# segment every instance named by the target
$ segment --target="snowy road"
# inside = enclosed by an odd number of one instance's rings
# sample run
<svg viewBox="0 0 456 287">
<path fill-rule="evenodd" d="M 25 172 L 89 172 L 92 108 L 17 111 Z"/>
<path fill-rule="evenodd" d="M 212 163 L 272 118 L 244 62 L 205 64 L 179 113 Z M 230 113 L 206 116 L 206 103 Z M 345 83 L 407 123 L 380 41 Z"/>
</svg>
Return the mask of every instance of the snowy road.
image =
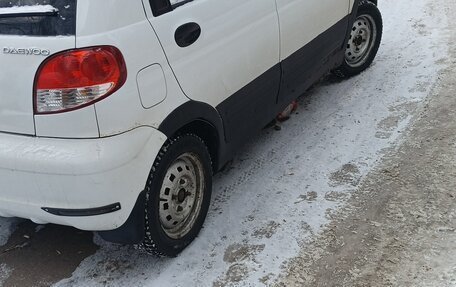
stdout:
<svg viewBox="0 0 456 287">
<path fill-rule="evenodd" d="M 341 82 L 331 77 L 324 80 L 301 98 L 298 113 L 282 125 L 282 130 L 267 129 L 252 139 L 238 155 L 228 170 L 215 177 L 213 201 L 204 229 L 194 243 L 176 259 L 155 259 L 141 254 L 132 248 L 107 244 L 95 236 L 93 244 L 90 233 L 82 233 L 62 227 L 47 226 L 38 228 L 30 223 L 12 219 L 0 219 L 0 264 L 0 282 L 5 286 L 46 286 L 52 284 L 56 286 L 270 286 L 286 271 L 288 264 L 323 228 L 337 211 L 346 207 L 347 201 L 366 175 L 381 162 L 384 154 L 404 141 L 402 135 L 416 112 L 428 97 L 439 76 L 439 72 L 449 64 L 444 60 L 448 55 L 448 23 L 445 7 L 431 0 L 404 1 L 381 0 L 380 7 L 384 16 L 384 40 L 374 65 L 366 72 L 355 78 Z"/>
</svg>

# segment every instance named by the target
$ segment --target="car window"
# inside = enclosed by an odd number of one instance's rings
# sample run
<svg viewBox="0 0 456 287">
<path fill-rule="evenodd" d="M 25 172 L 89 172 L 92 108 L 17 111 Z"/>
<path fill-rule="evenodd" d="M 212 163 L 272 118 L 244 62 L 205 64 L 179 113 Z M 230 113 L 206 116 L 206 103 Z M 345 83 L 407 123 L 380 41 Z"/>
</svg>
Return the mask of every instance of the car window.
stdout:
<svg viewBox="0 0 456 287">
<path fill-rule="evenodd" d="M 159 16 L 161 15 L 169 12 L 176 8 L 185 4 L 194 1 L 192 0 L 150 0 L 150 2 L 154 17 L 155 16 Z"/>
<path fill-rule="evenodd" d="M 58 36 L 75 35 L 76 25 L 76 0 L 0 0 L 0 35 L 46 36 Z"/>
<path fill-rule="evenodd" d="M 189 2 L 191 2 L 194 0 L 170 0 L 170 3 L 172 7 L 176 7 L 180 6 Z"/>
</svg>

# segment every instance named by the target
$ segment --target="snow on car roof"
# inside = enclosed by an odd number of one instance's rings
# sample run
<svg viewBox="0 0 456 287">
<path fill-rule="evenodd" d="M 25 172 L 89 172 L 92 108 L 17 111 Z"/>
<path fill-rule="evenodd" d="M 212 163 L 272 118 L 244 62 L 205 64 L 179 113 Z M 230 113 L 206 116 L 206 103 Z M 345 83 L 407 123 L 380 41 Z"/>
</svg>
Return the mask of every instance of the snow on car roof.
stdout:
<svg viewBox="0 0 456 287">
<path fill-rule="evenodd" d="M 2 8 L 0 8 L 0 15 L 20 14 L 35 13 L 53 13 L 58 11 L 59 10 L 51 5 L 33 5 L 31 6 L 17 6 Z"/>
</svg>

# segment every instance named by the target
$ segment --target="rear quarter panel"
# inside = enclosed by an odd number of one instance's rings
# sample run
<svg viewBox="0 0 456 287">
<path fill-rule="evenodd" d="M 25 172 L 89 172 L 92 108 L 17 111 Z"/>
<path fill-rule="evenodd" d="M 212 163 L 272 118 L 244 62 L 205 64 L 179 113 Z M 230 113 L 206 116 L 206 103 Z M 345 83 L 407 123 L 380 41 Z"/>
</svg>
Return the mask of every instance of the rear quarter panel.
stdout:
<svg viewBox="0 0 456 287">
<path fill-rule="evenodd" d="M 169 66 L 157 37 L 146 17 L 141 0 L 128 1 L 118 0 L 93 1 L 89 0 L 78 0 L 78 6 L 76 40 L 76 47 L 83 47 L 101 45 L 111 45 L 119 48 L 123 55 L 127 66 L 128 76 L 125 85 L 113 95 L 95 104 L 100 133 L 101 137 L 122 133 L 140 126 L 150 126 L 158 129 L 160 124 L 173 109 L 188 100 L 182 93 Z M 137 82 L 139 73 L 146 68 L 157 64 L 161 66 L 166 80 L 166 97 L 159 106 L 144 108 L 139 95 Z M 154 93 L 162 89 L 155 90 L 152 86 L 149 93 Z M 145 96 L 146 91 L 142 90 L 141 97 Z"/>
</svg>

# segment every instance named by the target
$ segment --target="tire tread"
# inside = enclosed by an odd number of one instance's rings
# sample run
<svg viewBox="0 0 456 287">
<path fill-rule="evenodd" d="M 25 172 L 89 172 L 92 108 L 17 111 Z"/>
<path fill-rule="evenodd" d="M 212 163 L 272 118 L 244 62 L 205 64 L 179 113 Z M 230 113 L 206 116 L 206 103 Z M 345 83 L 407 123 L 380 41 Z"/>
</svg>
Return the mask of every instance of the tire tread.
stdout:
<svg viewBox="0 0 456 287">
<path fill-rule="evenodd" d="M 151 192 L 150 188 L 156 172 L 162 162 L 163 157 L 165 156 L 172 146 L 179 142 L 181 138 L 186 137 L 192 137 L 196 139 L 206 148 L 206 151 L 209 155 L 209 152 L 205 143 L 200 137 L 195 134 L 191 133 L 187 133 L 185 134 L 181 134 L 167 140 L 163 146 L 160 150 L 153 164 L 147 181 L 146 188 L 146 196 L 145 213 L 144 239 L 142 243 L 136 246 L 136 248 L 150 255 L 158 257 L 174 257 L 177 255 L 167 253 L 162 250 L 157 242 L 155 242 L 151 235 L 150 227 L 149 214 L 149 210 L 148 206 Z M 212 167 L 212 162 L 210 162 L 210 163 Z"/>
</svg>

